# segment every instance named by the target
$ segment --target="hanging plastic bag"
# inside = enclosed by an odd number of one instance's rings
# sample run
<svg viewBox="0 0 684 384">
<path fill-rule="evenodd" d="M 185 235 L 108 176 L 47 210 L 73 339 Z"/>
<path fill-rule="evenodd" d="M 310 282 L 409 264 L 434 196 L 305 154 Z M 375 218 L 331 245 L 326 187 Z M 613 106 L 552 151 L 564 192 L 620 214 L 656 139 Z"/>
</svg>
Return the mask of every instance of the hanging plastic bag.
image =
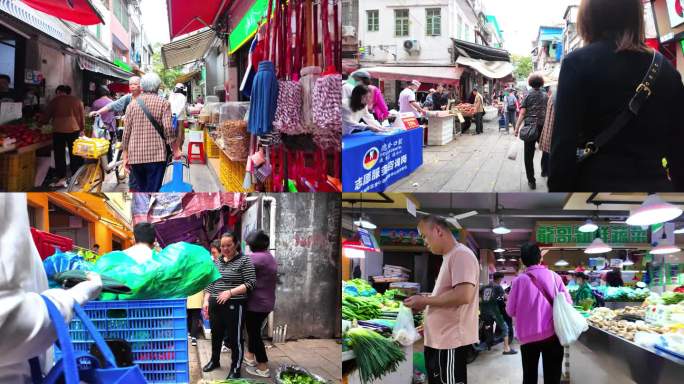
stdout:
<svg viewBox="0 0 684 384">
<path fill-rule="evenodd" d="M 117 295 L 104 293 L 101 299 L 106 300 L 120 299 L 131 300 L 181 298 L 191 296 L 205 288 L 214 281 L 220 278 L 220 274 L 216 268 L 208 251 L 203 247 L 183 242 L 170 244 L 160 252 L 153 252 L 152 257 L 143 263 L 139 263 L 132 258 L 124 251 L 111 252 L 101 257 L 95 265 L 93 271 L 117 280 L 131 288 L 131 294 L 123 294 Z"/>
<path fill-rule="evenodd" d="M 553 316 L 555 332 L 562 346 L 567 346 L 571 343 L 577 340 L 582 333 L 588 330 L 588 324 L 586 320 L 566 299 L 565 295 L 559 295 L 557 285 L 556 288 L 556 294 L 553 301 Z"/>
<path fill-rule="evenodd" d="M 57 248 L 54 255 L 50 256 L 43 261 L 43 265 L 47 275 L 49 285 L 52 289 L 61 286 L 55 279 L 55 275 L 68 271 L 76 270 L 87 271 L 91 271 L 94 265 L 84 260 L 84 258 L 76 253 L 70 252 L 63 252 Z"/>
<path fill-rule="evenodd" d="M 92 129 L 92 133 L 91 137 L 94 138 L 106 138 L 106 131 L 104 127 L 104 123 L 99 115 L 96 115 L 93 121 Z"/>
<path fill-rule="evenodd" d="M 507 153 L 507 158 L 510 160 L 516 160 L 522 142 L 516 138 L 513 143 L 512 142 Z"/>
<path fill-rule="evenodd" d="M 409 308 L 401 304 L 399 310 L 392 334 L 393 339 L 402 345 L 407 346 L 411 345 L 421 338 L 420 334 L 415 329 L 413 313 Z"/>
</svg>

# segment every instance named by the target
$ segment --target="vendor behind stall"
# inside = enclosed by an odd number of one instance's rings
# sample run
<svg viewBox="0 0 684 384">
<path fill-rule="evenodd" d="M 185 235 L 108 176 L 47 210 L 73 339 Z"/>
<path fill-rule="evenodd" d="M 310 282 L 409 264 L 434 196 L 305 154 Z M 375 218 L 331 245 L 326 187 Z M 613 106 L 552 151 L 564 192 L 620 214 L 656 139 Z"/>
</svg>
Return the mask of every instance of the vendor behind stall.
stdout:
<svg viewBox="0 0 684 384">
<path fill-rule="evenodd" d="M 350 98 L 347 103 L 343 102 L 342 109 L 343 131 L 343 135 L 348 135 L 353 133 L 367 130 L 371 130 L 376 132 L 383 131 L 382 125 L 374 117 L 368 110 L 367 106 L 373 96 L 368 87 L 364 85 L 357 85 L 353 90 Z"/>
<path fill-rule="evenodd" d="M 13 96 L 12 98 L 12 93 L 9 86 L 11 82 L 11 79 L 9 75 L 5 74 L 0 74 L 0 102 L 5 101 L 14 101 Z"/>
<path fill-rule="evenodd" d="M 432 96 L 432 106 L 431 110 L 438 111 L 446 109 L 448 104 L 448 94 L 446 93 L 443 85 L 439 84 L 435 92 Z"/>
<path fill-rule="evenodd" d="M 575 273 L 575 279 L 579 287 L 575 294 L 574 301 L 574 305 L 581 305 L 583 300 L 592 300 L 592 306 L 594 301 L 595 303 L 595 299 L 588 281 L 588 276 L 582 272 Z"/>
<path fill-rule="evenodd" d="M 416 98 L 415 92 L 417 91 L 421 84 L 418 80 L 412 80 L 407 86 L 400 94 L 399 99 L 399 105 L 401 113 L 413 113 L 416 117 L 420 117 L 425 111 L 420 105 Z"/>
</svg>

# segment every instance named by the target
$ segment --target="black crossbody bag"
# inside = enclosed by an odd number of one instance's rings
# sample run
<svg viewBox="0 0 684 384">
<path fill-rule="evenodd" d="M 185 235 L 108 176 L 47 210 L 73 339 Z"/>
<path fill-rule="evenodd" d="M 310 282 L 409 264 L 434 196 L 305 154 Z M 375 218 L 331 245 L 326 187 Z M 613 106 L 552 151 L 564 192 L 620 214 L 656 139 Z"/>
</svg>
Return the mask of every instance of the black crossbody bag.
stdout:
<svg viewBox="0 0 684 384">
<path fill-rule="evenodd" d="M 165 154 L 166 164 L 171 163 L 172 153 L 170 145 L 166 143 L 166 139 L 164 133 L 163 127 L 157 122 L 146 107 L 140 96 L 136 100 L 139 106 L 140 106 L 148 120 L 150 121 L 161 138 L 165 147 Z"/>
<path fill-rule="evenodd" d="M 660 53 L 654 51 L 653 58 L 646 74 L 643 79 L 637 87 L 634 95 L 631 99 L 626 109 L 622 111 L 609 127 L 597 135 L 593 140 L 586 143 L 584 148 L 577 148 L 577 162 L 580 163 L 595 154 L 607 143 L 612 139 L 639 114 L 640 110 L 653 93 L 653 87 L 662 67 L 663 57 Z"/>
</svg>

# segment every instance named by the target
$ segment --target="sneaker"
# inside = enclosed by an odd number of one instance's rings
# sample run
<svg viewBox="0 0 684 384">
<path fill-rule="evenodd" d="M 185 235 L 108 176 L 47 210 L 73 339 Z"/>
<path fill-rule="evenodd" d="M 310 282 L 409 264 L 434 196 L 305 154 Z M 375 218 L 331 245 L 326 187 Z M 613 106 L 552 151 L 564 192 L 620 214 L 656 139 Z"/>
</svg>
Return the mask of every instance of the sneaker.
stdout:
<svg viewBox="0 0 684 384">
<path fill-rule="evenodd" d="M 244 357 L 243 361 L 245 365 L 247 365 L 249 367 L 256 367 L 257 363 L 256 360 L 251 360 L 245 357 Z"/>
<path fill-rule="evenodd" d="M 227 346 L 223 345 L 221 349 L 221 353 L 226 353 L 230 350 L 229 349 Z"/>
<path fill-rule="evenodd" d="M 510 351 L 504 351 L 503 354 L 506 355 L 513 355 L 519 353 L 516 350 L 512 349 L 508 350 Z"/>
<path fill-rule="evenodd" d="M 537 189 L 536 188 L 536 182 L 534 181 L 529 181 L 528 184 L 529 188 L 533 190 Z"/>
<path fill-rule="evenodd" d="M 270 376 L 270 371 L 269 369 L 263 370 L 263 371 L 255 367 L 246 367 L 246 372 L 251 375 L 256 376 L 267 378 L 271 377 Z"/>
<path fill-rule="evenodd" d="M 192 337 L 191 340 L 191 344 L 192 346 L 196 346 L 197 344 L 197 339 L 194 337 Z"/>
</svg>

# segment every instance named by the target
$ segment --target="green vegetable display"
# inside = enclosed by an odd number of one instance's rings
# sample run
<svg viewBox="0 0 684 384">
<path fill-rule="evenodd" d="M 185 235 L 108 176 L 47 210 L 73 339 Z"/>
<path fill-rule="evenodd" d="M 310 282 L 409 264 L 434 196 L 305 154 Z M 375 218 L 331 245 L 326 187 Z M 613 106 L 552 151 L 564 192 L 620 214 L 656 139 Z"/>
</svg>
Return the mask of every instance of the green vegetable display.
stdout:
<svg viewBox="0 0 684 384">
<path fill-rule="evenodd" d="M 382 377 L 388 373 L 396 371 L 400 362 L 405 361 L 405 355 L 399 344 L 373 331 L 363 328 L 353 328 L 348 331 L 346 335 L 353 350 L 356 357 L 356 363 L 359 370 L 360 378 L 362 384 L 366 384 Z"/>
<path fill-rule="evenodd" d="M 343 294 L 342 307 L 342 317 L 346 320 L 369 320 L 377 318 L 381 315 L 381 310 L 382 302 L 378 299 L 374 297 L 355 297 L 347 294 Z"/>
<path fill-rule="evenodd" d="M 606 302 L 637 302 L 645 300 L 650 294 L 650 290 L 647 288 L 616 287 L 615 287 L 601 286 L 594 288 L 602 294 Z"/>
<path fill-rule="evenodd" d="M 682 301 L 684 301 L 684 293 L 666 292 L 662 294 L 661 298 L 664 304 L 670 305 L 677 304 Z"/>
<path fill-rule="evenodd" d="M 284 384 L 319 384 L 322 382 L 315 379 L 305 374 L 297 372 L 297 373 L 290 372 L 286 372 L 281 375 L 281 382 Z"/>
<path fill-rule="evenodd" d="M 366 280 L 362 279 L 353 279 L 348 281 L 347 280 L 346 284 L 349 285 L 356 287 L 359 292 L 362 292 L 372 290 L 373 288 Z"/>
</svg>

